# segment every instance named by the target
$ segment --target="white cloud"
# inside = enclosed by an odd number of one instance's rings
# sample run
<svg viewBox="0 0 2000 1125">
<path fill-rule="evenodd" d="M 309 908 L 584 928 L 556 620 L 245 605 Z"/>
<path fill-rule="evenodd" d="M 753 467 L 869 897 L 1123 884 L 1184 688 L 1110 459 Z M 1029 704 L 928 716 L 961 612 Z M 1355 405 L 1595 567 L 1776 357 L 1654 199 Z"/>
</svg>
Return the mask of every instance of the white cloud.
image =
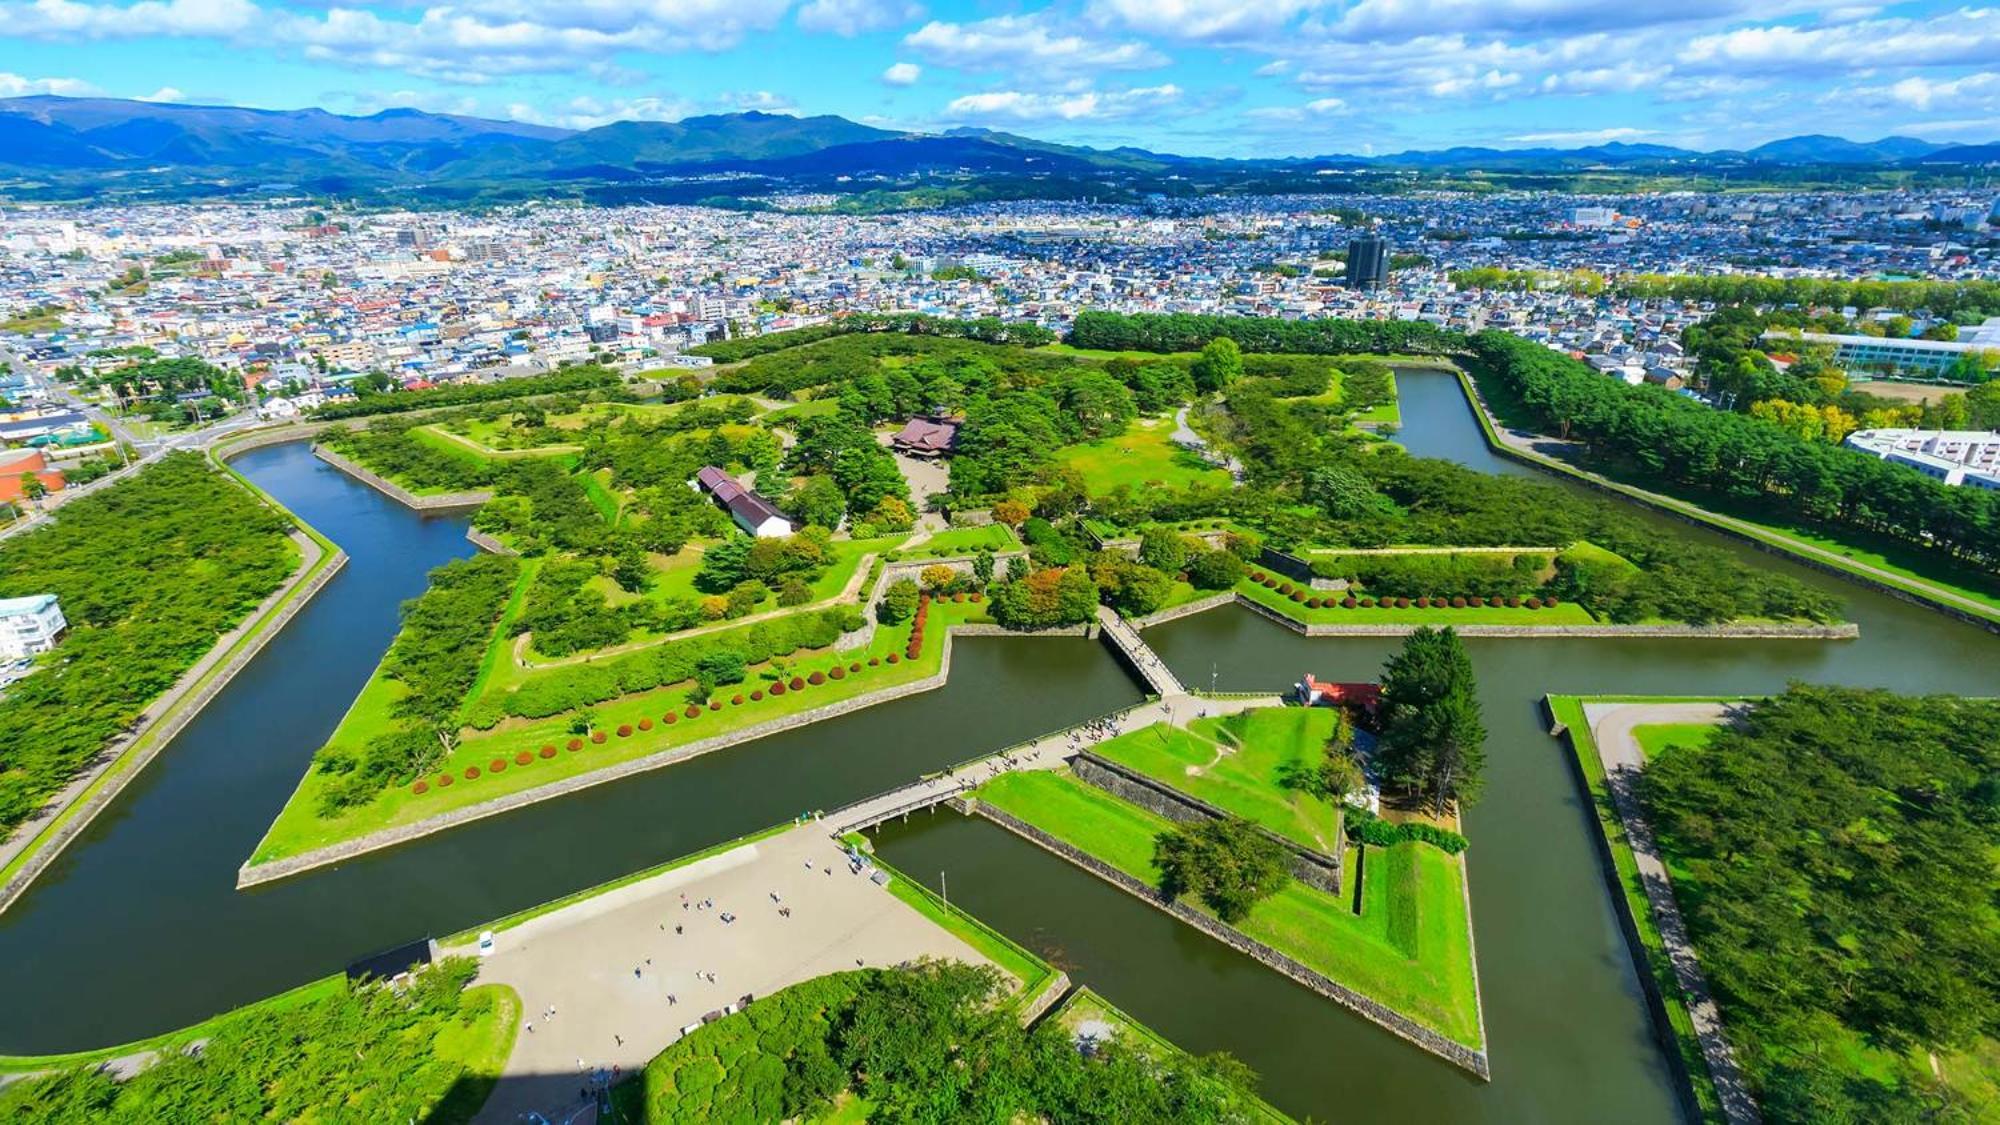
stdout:
<svg viewBox="0 0 2000 1125">
<path fill-rule="evenodd" d="M 1055 29 L 1039 15 L 994 17 L 969 23 L 932 21 L 905 37 L 902 45 L 935 65 L 964 70 L 1001 70 L 1017 78 L 1042 74 L 1148 69 L 1165 65 L 1169 60 L 1144 42 L 1102 40 L 1072 31 Z"/>
<path fill-rule="evenodd" d="M 172 103 L 183 102 L 187 99 L 185 93 L 178 88 L 171 86 L 164 86 L 150 94 L 140 96 L 137 100 L 158 103 Z"/>
<path fill-rule="evenodd" d="M 1271 106 L 1255 108 L 1245 111 L 1245 117 L 1256 120 L 1274 122 L 1301 122 L 1318 118 L 1341 116 L 1352 113 L 1352 107 L 1341 98 L 1327 97 L 1314 100 L 1298 106 Z"/>
<path fill-rule="evenodd" d="M 1656 135 L 1655 130 L 1632 127 L 1612 127 L 1603 129 L 1536 132 L 1508 136 L 1509 141 L 1524 143 L 1558 145 L 1594 145 L 1620 141 L 1628 141 Z"/>
<path fill-rule="evenodd" d="M 0 97 L 17 97 L 34 95 L 87 96 L 100 94 L 99 88 L 85 80 L 70 78 L 30 78 L 8 72 L 0 72 Z"/>
<path fill-rule="evenodd" d="M 923 7 L 912 0 L 810 0 L 799 11 L 796 20 L 801 29 L 850 37 L 865 32 L 900 26 L 923 16 Z"/>
<path fill-rule="evenodd" d="M 262 13 L 250 0 L 145 0 L 127 5 L 76 2 L 72 0 L 34 0 L 28 3 L 0 4 L 0 17 L 7 35 L 46 39 L 95 39 L 164 36 L 228 36 L 240 33 L 258 21 Z"/>
<path fill-rule="evenodd" d="M 765 90 L 743 92 L 723 92 L 713 99 L 720 107 L 732 112 L 755 111 L 776 114 L 796 115 L 799 111 L 796 105 L 790 98 Z"/>
<path fill-rule="evenodd" d="M 922 67 L 908 62 L 898 62 L 885 69 L 880 77 L 884 83 L 894 86 L 910 86 L 917 82 L 921 75 Z"/>
<path fill-rule="evenodd" d="M 1991 68 L 2000 55 L 2000 7 L 1939 13 L 1921 18 L 1876 19 L 1828 26 L 1776 25 L 1742 28 L 1696 37 L 1680 53 L 1678 63 L 1691 68 L 1740 72 L 1746 69 L 1824 74 L 1829 69 L 1903 68 L 1958 65 Z"/>
<path fill-rule="evenodd" d="M 1170 106 L 1182 96 L 1182 89 L 1171 84 L 1112 91 L 1088 90 L 1070 93 L 1040 93 L 1011 90 L 983 92 L 959 97 L 947 105 L 944 115 L 949 119 L 964 121 L 1065 122 L 1113 120 Z"/>
<path fill-rule="evenodd" d="M 545 112 L 541 107 L 524 103 L 509 104 L 505 113 L 509 119 L 531 124 L 548 125 L 580 130 L 593 128 L 621 121 L 676 121 L 699 112 L 702 107 L 681 98 L 651 96 L 605 101 L 585 95 L 570 99 L 555 113 Z"/>
<path fill-rule="evenodd" d="M 1091 0 L 1089 15 L 1100 24 L 1119 24 L 1136 31 L 1183 41 L 1202 42 L 1237 40 L 1264 35 L 1277 31 L 1299 14 L 1320 7 L 1322 0 Z"/>
</svg>

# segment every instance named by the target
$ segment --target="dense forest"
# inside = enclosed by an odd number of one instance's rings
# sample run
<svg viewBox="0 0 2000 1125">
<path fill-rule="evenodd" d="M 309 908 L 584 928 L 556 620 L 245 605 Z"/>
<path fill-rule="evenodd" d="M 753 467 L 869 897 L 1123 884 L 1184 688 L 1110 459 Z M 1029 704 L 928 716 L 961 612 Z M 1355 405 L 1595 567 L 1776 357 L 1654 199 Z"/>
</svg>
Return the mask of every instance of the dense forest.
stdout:
<svg viewBox="0 0 2000 1125">
<path fill-rule="evenodd" d="M 400 990 L 370 985 L 350 987 L 299 1004 L 258 1006 L 226 1016 L 204 1029 L 199 1051 L 167 1050 L 159 1062 L 122 1083 L 93 1063 L 19 1080 L 0 1090 L 0 1118 L 28 1125 L 246 1121 L 463 1122 L 475 1114 L 498 1076 L 494 1056 L 509 1037 L 517 1005 L 492 988 L 468 989 L 477 964 L 461 957 L 437 963 Z"/>
<path fill-rule="evenodd" d="M 1440 354 L 1459 346 L 1460 336 L 1424 321 L 1296 320 L 1181 314 L 1122 314 L 1089 310 L 1078 313 L 1068 340 L 1076 347 L 1116 351 L 1193 352 L 1219 336 L 1233 339 L 1243 351 L 1259 353 L 1332 354 L 1372 353 Z"/>
<path fill-rule="evenodd" d="M 388 392 L 362 395 L 352 402 L 327 404 L 314 410 L 315 420 L 332 420 L 521 398 L 530 396 L 590 390 L 606 390 L 622 385 L 622 377 L 614 371 L 596 365 L 582 365 L 542 375 L 508 379 L 490 383 L 443 386 L 425 390 Z"/>
<path fill-rule="evenodd" d="M 1647 765 L 1641 790 L 1675 870 L 1675 889 L 1740 1058 L 1757 1081 L 1767 1119 L 1783 1122 L 1992 1120 L 2000 1104 L 1969 1105 L 1963 1093 L 1937 1081 L 1923 1055 L 1965 1051 L 2000 1034 L 2000 868 L 2000 702 L 1796 684 L 1700 746 L 1677 746 Z"/>
<path fill-rule="evenodd" d="M 991 317 L 966 319 L 942 318 L 918 314 L 851 314 L 827 323 L 752 337 L 707 343 L 691 350 L 691 354 L 707 356 L 719 363 L 735 363 L 839 336 L 858 333 L 891 333 L 971 340 L 987 343 L 1035 347 L 1055 342 L 1055 333 L 1030 323 L 1004 321 Z"/>
<path fill-rule="evenodd" d="M 870 1121 L 1107 1123 L 1168 1122 L 1202 1125 L 1258 1120 L 1252 1072 L 1225 1054 L 1191 1057 L 1160 1049 L 1142 1049 L 1116 1037 L 1085 1054 L 1053 1019 L 1025 1030 L 1014 1007 L 1000 1002 L 1002 979 L 991 967 L 925 961 L 904 969 L 856 971 L 818 978 L 759 1000 L 740 1014 L 701 1028 L 649 1062 L 640 1082 L 642 1120 L 659 1125 L 682 1122 L 819 1120 L 832 1109 L 834 1099 L 849 1090 L 870 1104 Z"/>
<path fill-rule="evenodd" d="M 56 594 L 71 631 L 35 673 L 10 687 L 0 702 L 0 828 L 13 829 L 90 762 L 229 630 L 283 583 L 298 562 L 289 520 L 193 453 L 174 453 L 120 486 L 83 497 L 62 507 L 54 523 L 0 545 L 0 597 Z"/>
<path fill-rule="evenodd" d="M 1646 485 L 1696 499 L 1714 497 L 1763 511 L 1781 523 L 1802 522 L 1834 532 L 1860 532 L 1884 537 L 1973 566 L 2000 567 L 2000 492 L 1944 485 L 1906 467 L 1799 436 L 1763 419 L 1718 411 L 1657 387 L 1628 387 L 1558 353 L 1507 334 L 1489 331 L 1473 336 L 1468 370 L 1496 407 L 1516 403 L 1528 421 L 1560 437 L 1585 443 L 1590 459 L 1638 477 Z"/>
</svg>

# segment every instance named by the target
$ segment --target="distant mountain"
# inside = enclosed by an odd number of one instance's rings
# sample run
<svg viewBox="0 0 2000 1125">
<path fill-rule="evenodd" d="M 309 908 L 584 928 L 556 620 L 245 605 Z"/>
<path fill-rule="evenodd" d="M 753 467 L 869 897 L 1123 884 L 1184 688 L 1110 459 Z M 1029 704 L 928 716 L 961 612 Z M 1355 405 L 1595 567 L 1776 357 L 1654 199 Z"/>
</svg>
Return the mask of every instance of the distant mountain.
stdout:
<svg viewBox="0 0 2000 1125">
<path fill-rule="evenodd" d="M 691 117 L 677 122 L 627 121 L 575 130 L 398 108 L 357 117 L 313 109 L 280 111 L 89 98 L 35 96 L 0 100 L 0 170 L 76 194 L 110 183 L 172 193 L 192 186 L 231 192 L 246 183 L 281 182 L 334 193 L 393 187 L 467 197 L 500 187 L 508 198 L 533 198 L 543 184 L 693 184 L 705 174 L 734 173 L 843 191 L 842 184 L 938 175 L 1112 181 L 1148 191 L 1180 179 L 1209 185 L 1246 184 L 1262 190 L 1297 190 L 1302 174 L 1406 169 L 1538 173 L 1780 165 L 1927 166 L 1994 162 L 1994 145 L 1941 146 L 1906 136 L 1861 143 L 1830 136 L 1791 137 L 1745 151 L 1697 152 L 1665 145 L 1613 143 L 1575 148 L 1456 147 L 1388 155 L 1236 160 L 1168 154 L 1132 147 L 1098 150 L 972 127 L 925 135 L 880 129 L 835 116 L 800 117 L 754 112 Z"/>
<path fill-rule="evenodd" d="M 1946 147 L 1918 139 L 1900 136 L 1889 136 L 1874 142 L 1856 142 L 1833 136 L 1821 135 L 1804 135 L 1773 141 L 1748 150 L 1744 155 L 1752 161 L 1787 164 L 1872 164 L 1893 162 L 1927 155 Z"/>
</svg>

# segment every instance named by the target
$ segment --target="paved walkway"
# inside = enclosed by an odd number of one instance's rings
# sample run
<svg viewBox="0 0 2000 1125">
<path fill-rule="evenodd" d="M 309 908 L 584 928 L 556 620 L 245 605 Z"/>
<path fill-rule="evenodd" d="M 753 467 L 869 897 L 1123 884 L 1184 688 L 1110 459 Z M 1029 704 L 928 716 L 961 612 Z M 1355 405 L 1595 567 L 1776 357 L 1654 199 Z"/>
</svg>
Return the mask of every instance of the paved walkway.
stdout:
<svg viewBox="0 0 2000 1125">
<path fill-rule="evenodd" d="M 985 964 L 978 952 L 850 868 L 823 823 L 810 824 L 604 894 L 497 934 L 495 952 L 483 962 L 480 980 L 512 985 L 522 997 L 525 1021 L 498 1086 L 476 1120 L 494 1123 L 516 1122 L 531 1110 L 551 1118 L 578 1102 L 593 1070 L 629 1075 L 682 1035 L 680 1029 L 747 995 L 761 997 L 814 977 L 862 966 L 885 966 L 929 956 Z"/>
<path fill-rule="evenodd" d="M 1130 659 L 1156 695 L 1168 697 L 1188 694 L 1187 690 L 1173 671 L 1153 651 L 1136 630 L 1109 607 L 1100 605 L 1097 609 L 1097 618 L 1105 635 Z"/>
<path fill-rule="evenodd" d="M 1645 760 L 1633 730 L 1642 725 L 1686 723 L 1719 723 L 1728 719 L 1733 705 L 1713 703 L 1673 704 L 1586 704 L 1585 713 L 1605 771 L 1614 807 L 1623 825 L 1659 932 L 1685 1000 L 1713 1084 L 1731 1125 L 1753 1125 L 1761 1117 L 1723 1030 L 1722 1021 L 1680 913 L 1653 830 L 1634 789 Z"/>
</svg>

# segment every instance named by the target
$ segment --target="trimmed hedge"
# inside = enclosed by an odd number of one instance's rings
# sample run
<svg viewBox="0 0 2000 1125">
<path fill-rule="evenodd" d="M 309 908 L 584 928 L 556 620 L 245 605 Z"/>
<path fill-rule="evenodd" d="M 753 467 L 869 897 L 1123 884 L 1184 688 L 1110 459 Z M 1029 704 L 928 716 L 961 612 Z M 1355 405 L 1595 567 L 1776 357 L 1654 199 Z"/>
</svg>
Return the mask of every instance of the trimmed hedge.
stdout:
<svg viewBox="0 0 2000 1125">
<path fill-rule="evenodd" d="M 551 759 L 557 756 L 557 751 L 555 747 L 551 745 L 544 745 L 539 752 L 539 756 L 545 759 Z"/>
</svg>

